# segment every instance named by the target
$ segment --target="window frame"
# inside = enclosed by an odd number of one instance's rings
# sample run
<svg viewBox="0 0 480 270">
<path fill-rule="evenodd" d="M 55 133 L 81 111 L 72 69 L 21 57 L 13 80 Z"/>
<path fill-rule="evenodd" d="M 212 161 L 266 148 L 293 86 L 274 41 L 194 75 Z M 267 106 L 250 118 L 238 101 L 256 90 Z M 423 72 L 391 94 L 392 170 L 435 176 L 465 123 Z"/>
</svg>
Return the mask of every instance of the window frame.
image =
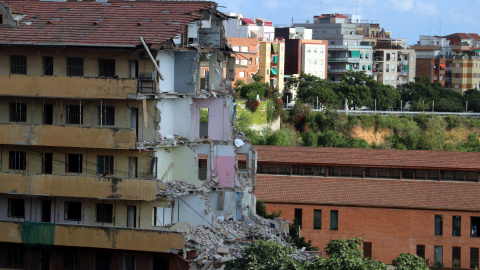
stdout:
<svg viewBox="0 0 480 270">
<path fill-rule="evenodd" d="M 16 102 L 14 103 L 9 103 L 9 122 L 23 123 L 27 122 L 26 120 L 27 108 L 26 103 Z"/>
<path fill-rule="evenodd" d="M 80 57 L 67 57 L 66 74 L 68 76 L 74 76 L 72 77 L 78 76 L 83 77 L 84 75 L 84 58 Z"/>
<path fill-rule="evenodd" d="M 443 215 L 434 215 L 434 235 L 442 236 L 443 234 Z"/>
<path fill-rule="evenodd" d="M 322 224 L 322 210 L 320 209 L 314 209 L 313 214 L 313 229 L 316 230 L 321 230 Z"/>
<path fill-rule="evenodd" d="M 100 126 L 114 126 L 115 124 L 115 106 L 110 106 L 100 105 L 98 108 L 99 111 L 98 116 L 98 121 Z"/>
<path fill-rule="evenodd" d="M 116 65 L 115 59 L 98 59 L 99 78 L 100 77 L 110 78 L 115 77 L 116 73 L 115 65 Z"/>
<path fill-rule="evenodd" d="M 453 215 L 455 216 L 452 216 L 452 236 L 456 237 L 460 237 L 461 235 L 461 216 L 457 215 Z M 458 223 L 456 226 L 456 218 L 458 218 Z"/>
<path fill-rule="evenodd" d="M 65 201 L 64 204 L 64 220 L 71 221 L 81 221 L 82 219 L 82 202 L 76 201 Z M 73 205 L 76 209 L 77 206 L 79 208 L 74 210 L 78 210 L 78 215 L 76 212 L 74 217 L 71 217 L 72 207 Z"/>
<path fill-rule="evenodd" d="M 25 159 L 27 158 L 26 151 L 16 150 L 12 150 L 14 151 L 9 151 L 9 170 L 22 170 L 22 171 L 26 170 L 27 165 L 26 164 L 27 160 Z M 14 162 L 19 159 L 19 163 Z"/>
<path fill-rule="evenodd" d="M 294 211 L 294 222 L 296 218 L 298 224 L 300 227 L 300 228 L 304 227 L 302 226 L 303 220 L 303 209 L 301 208 L 295 208 Z"/>
<path fill-rule="evenodd" d="M 66 124 L 69 125 L 83 125 L 83 118 L 84 120 L 83 113 L 83 105 L 73 105 L 67 104 L 66 111 L 67 111 Z"/>
<path fill-rule="evenodd" d="M 27 74 L 27 56 L 23 55 L 10 55 L 10 74 L 25 75 Z"/>
<path fill-rule="evenodd" d="M 96 206 L 96 222 L 101 223 L 113 223 L 113 204 L 97 203 Z"/>
<path fill-rule="evenodd" d="M 20 198 L 8 198 L 8 204 L 7 215 L 8 217 L 19 218 L 25 218 L 25 200 Z M 21 206 L 20 208 L 17 206 Z"/>
<path fill-rule="evenodd" d="M 115 169 L 115 159 L 113 155 L 97 155 L 97 167 L 96 165 L 97 174 L 102 175 L 114 175 Z M 108 165 L 106 161 L 106 160 L 108 160 Z"/>
<path fill-rule="evenodd" d="M 443 246 L 434 246 L 434 266 L 437 266 L 443 264 Z M 440 253 L 437 252 L 437 249 L 440 250 Z M 437 253 L 439 256 L 441 257 L 437 257 Z"/>
<path fill-rule="evenodd" d="M 82 173 L 83 169 L 83 154 L 71 153 L 66 153 L 65 160 L 65 172 L 68 173 Z M 71 164 L 75 164 L 76 161 L 78 165 L 76 166 L 77 170 L 74 170 L 75 166 L 74 168 Z M 71 161 L 74 160 L 75 160 L 75 162 Z"/>
<path fill-rule="evenodd" d="M 330 230 L 338 231 L 338 217 L 339 215 L 338 210 L 330 210 Z"/>
</svg>

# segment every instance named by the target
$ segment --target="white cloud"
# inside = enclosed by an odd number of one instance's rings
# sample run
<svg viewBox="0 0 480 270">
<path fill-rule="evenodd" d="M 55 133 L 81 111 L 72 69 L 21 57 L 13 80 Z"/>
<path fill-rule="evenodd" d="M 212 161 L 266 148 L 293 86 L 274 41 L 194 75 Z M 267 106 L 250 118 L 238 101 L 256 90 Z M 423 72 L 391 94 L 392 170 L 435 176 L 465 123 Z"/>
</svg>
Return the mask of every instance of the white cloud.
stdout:
<svg viewBox="0 0 480 270">
<path fill-rule="evenodd" d="M 414 5 L 413 4 L 413 0 L 391 0 L 393 5 L 396 10 L 404 11 L 408 11 L 413 9 Z"/>
</svg>

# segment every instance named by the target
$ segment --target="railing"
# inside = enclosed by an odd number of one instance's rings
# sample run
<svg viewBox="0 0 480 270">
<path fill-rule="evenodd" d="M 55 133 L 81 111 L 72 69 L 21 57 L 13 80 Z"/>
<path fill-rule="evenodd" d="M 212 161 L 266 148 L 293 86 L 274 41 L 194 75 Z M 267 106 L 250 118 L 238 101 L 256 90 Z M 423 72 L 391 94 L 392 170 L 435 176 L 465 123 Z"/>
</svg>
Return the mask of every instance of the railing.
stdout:
<svg viewBox="0 0 480 270">
<path fill-rule="evenodd" d="M 347 69 L 328 69 L 327 72 L 330 73 L 346 73 L 347 71 Z"/>
<path fill-rule="evenodd" d="M 344 113 L 350 115 L 370 115 L 393 116 L 414 116 L 423 114 L 432 115 L 436 115 L 441 117 L 445 117 L 453 115 L 458 116 L 464 118 L 480 118 L 480 113 L 475 113 L 453 112 L 435 112 L 427 111 L 423 112 L 411 111 L 380 111 L 348 110 L 335 110 L 339 113 Z M 318 109 L 311 109 L 314 111 L 322 111 L 324 110 Z"/>
<path fill-rule="evenodd" d="M 358 61 L 356 62 L 360 61 L 360 58 L 328 58 L 328 61 L 333 62 L 338 61 L 343 62 L 354 61 Z"/>
</svg>

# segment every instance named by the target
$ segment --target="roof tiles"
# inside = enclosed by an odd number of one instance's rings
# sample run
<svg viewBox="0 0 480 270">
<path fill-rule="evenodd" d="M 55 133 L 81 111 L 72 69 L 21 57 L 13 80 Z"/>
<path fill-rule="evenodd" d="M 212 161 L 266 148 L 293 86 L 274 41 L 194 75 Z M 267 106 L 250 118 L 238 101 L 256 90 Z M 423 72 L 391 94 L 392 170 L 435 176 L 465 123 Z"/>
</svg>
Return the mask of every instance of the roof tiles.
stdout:
<svg viewBox="0 0 480 270">
<path fill-rule="evenodd" d="M 258 175 L 255 192 L 257 198 L 268 202 L 291 203 L 302 203 L 367 206 L 380 207 L 411 208 L 442 209 L 480 211 L 480 184 L 476 183 L 443 182 L 431 181 L 399 180 L 356 179 L 342 178 L 331 178 L 309 177 L 265 175 Z"/>
<path fill-rule="evenodd" d="M 469 170 L 480 171 L 480 152 L 458 152 L 436 151 L 403 150 L 381 149 L 361 149 L 339 148 L 309 147 L 256 146 L 255 146 L 258 156 L 258 163 L 262 164 L 307 164 L 320 166 L 321 165 L 358 166 L 379 167 L 404 168 L 419 168 L 440 169 L 463 170 Z"/>
<path fill-rule="evenodd" d="M 161 44 L 168 40 L 185 31 L 186 26 L 192 21 L 200 18 L 200 11 L 215 9 L 215 3 L 208 1 L 126 1 L 114 0 L 107 3 L 86 1 L 48 2 L 35 0 L 31 1 L 6 0 L 0 1 L 11 8 L 13 13 L 27 14 L 20 22 L 18 27 L 0 26 L 0 44 L 65 45 L 123 46 L 128 47 L 141 45 L 140 37 L 144 38 L 147 44 Z"/>
</svg>

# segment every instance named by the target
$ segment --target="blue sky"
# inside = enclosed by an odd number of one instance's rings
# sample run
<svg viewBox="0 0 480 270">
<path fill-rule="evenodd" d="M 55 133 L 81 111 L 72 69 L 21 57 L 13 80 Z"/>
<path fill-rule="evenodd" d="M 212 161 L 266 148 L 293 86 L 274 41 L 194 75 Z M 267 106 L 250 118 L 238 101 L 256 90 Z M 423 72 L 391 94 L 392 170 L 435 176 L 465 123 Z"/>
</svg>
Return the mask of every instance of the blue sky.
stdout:
<svg viewBox="0 0 480 270">
<path fill-rule="evenodd" d="M 380 23 L 380 27 L 392 32 L 393 37 L 406 38 L 409 45 L 413 45 L 417 42 L 419 35 L 440 35 L 440 19 L 441 21 L 441 34 L 445 35 L 457 32 L 480 33 L 480 27 L 478 11 L 480 10 L 480 0 L 370 0 L 358 0 L 357 5 L 355 0 L 265 0 L 217 0 L 220 6 L 226 6 L 220 11 L 241 13 L 248 17 L 261 17 L 273 21 L 274 25 L 282 27 L 291 26 L 292 16 L 295 22 L 304 22 L 309 19 L 312 23 L 313 16 L 325 13 L 334 13 L 355 14 L 357 6 L 358 14 L 362 15 L 362 20 L 368 20 L 374 23 Z"/>
</svg>

